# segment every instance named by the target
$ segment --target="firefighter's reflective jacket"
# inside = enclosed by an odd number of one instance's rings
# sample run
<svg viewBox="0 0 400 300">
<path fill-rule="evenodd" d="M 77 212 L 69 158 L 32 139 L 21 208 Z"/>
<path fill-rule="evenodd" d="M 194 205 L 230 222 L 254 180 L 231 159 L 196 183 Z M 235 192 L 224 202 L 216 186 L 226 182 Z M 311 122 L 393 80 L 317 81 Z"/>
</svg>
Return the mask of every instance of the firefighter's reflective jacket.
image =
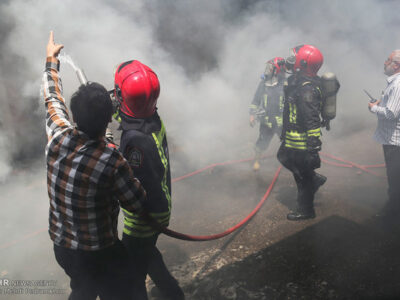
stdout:
<svg viewBox="0 0 400 300">
<path fill-rule="evenodd" d="M 284 90 L 284 103 L 283 118 L 282 139 L 285 147 L 300 150 L 319 151 L 321 148 L 321 121 L 320 116 L 322 104 L 322 96 L 320 86 L 320 77 L 314 77 L 312 78 L 292 75 L 288 79 L 288 83 Z"/>
<path fill-rule="evenodd" d="M 135 177 L 139 179 L 147 194 L 147 200 L 144 207 L 147 212 L 163 226 L 168 226 L 170 217 L 171 205 L 171 179 L 170 172 L 168 148 L 165 128 L 162 121 L 157 113 L 147 119 L 139 119 L 131 118 L 121 114 L 121 129 L 123 130 L 121 138 L 120 150 L 129 163 L 133 171 Z M 157 231 L 152 228 L 144 219 L 137 215 L 124 210 L 124 233 L 136 237 L 148 237 L 154 235 Z"/>
<path fill-rule="evenodd" d="M 275 127 L 282 127 L 283 97 L 283 89 L 284 81 L 273 82 L 273 84 L 270 80 L 262 79 L 258 86 L 252 102 L 249 107 L 249 111 L 250 115 L 258 116 L 259 122 L 264 124 L 270 128 Z"/>
</svg>

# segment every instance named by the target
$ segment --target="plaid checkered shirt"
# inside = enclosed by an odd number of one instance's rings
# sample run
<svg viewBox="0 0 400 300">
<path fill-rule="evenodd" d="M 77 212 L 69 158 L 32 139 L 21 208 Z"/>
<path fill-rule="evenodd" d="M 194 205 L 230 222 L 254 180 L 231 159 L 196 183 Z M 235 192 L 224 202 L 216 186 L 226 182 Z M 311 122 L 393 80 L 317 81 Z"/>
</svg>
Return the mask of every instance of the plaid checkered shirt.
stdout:
<svg viewBox="0 0 400 300">
<path fill-rule="evenodd" d="M 119 210 L 120 206 L 131 212 L 140 212 L 146 195 L 140 183 L 134 176 L 129 164 L 116 149 L 107 146 L 104 138 L 93 140 L 72 125 L 63 95 L 61 78 L 59 76 L 59 61 L 55 58 L 48 57 L 42 83 L 42 92 L 47 111 L 46 116 L 46 131 L 48 138 L 46 149 L 48 194 L 50 199 L 49 222 L 49 233 L 51 238 L 56 245 L 72 249 L 97 250 L 110 246 L 118 239 L 117 226 Z"/>
</svg>

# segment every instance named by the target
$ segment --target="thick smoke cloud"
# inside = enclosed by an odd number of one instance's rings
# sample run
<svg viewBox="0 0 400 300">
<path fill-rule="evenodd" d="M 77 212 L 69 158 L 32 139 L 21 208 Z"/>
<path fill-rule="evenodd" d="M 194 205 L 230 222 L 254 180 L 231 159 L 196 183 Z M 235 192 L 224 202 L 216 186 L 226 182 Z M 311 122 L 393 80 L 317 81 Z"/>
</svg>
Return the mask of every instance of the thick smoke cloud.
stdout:
<svg viewBox="0 0 400 300">
<path fill-rule="evenodd" d="M 367 100 L 362 91 L 365 87 L 376 97 L 384 86 L 383 62 L 392 49 L 400 48 L 400 37 L 396 34 L 398 2 L 373 0 L 337 1 L 257 1 L 229 0 L 187 1 L 183 0 L 133 1 L 122 0 L 84 1 L 30 1 L 14 0 L 0 4 L 0 65 L 2 70 L 0 88 L 1 103 L 0 110 L 1 125 L 0 142 L 0 177 L 18 162 L 28 158 L 42 157 L 45 140 L 43 105 L 37 100 L 48 32 L 54 29 L 56 41 L 65 44 L 65 50 L 85 72 L 90 80 L 99 82 L 112 89 L 113 71 L 118 63 L 126 60 L 137 59 L 150 66 L 158 73 L 161 83 L 161 95 L 159 101 L 159 110 L 168 130 L 171 143 L 181 149 L 198 164 L 251 154 L 256 131 L 249 128 L 247 108 L 267 60 L 275 56 L 287 56 L 289 48 L 304 43 L 310 43 L 320 48 L 326 60 L 321 72 L 332 71 L 336 73 L 342 85 L 338 99 L 338 117 L 332 123 L 333 129 L 327 138 L 332 139 L 368 128 L 372 134 L 375 120 L 366 109 Z M 71 68 L 63 64 L 61 73 L 67 100 L 79 85 Z"/>
<path fill-rule="evenodd" d="M 9 40 L 12 32 L 16 29 L 18 25 L 12 15 L 9 14 L 3 10 L 0 10 L 0 68 L 2 71 L 0 85 L 0 183 L 14 167 L 20 166 L 25 163 L 29 163 L 37 159 L 43 146 L 39 146 L 45 142 L 43 122 L 40 122 L 41 118 L 37 112 L 38 103 L 37 100 L 37 93 L 32 94 L 26 90 L 30 83 L 34 78 L 34 73 L 26 59 L 24 54 L 10 50 L 9 45 L 13 42 Z M 3 8 L 4 4 L 0 7 Z"/>
</svg>

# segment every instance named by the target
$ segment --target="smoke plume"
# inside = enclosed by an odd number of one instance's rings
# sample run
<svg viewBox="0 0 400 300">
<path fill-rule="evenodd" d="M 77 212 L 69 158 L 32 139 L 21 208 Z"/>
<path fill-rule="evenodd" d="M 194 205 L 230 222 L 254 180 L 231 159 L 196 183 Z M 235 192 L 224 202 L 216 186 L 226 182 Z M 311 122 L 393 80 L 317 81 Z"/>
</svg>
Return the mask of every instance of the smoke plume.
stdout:
<svg viewBox="0 0 400 300">
<path fill-rule="evenodd" d="M 339 93 L 337 118 L 332 122 L 332 131 L 326 138 L 330 140 L 369 128 L 372 134 L 375 120 L 366 109 L 367 100 L 362 91 L 366 87 L 376 98 L 385 85 L 382 63 L 392 50 L 399 47 L 399 36 L 395 33 L 399 4 L 395 1 L 362 0 L 348 1 L 260 1 L 226 0 L 188 1 L 184 0 L 128 1 L 91 0 L 78 3 L 72 0 L 60 1 L 28 1 L 16 0 L 4 2 L 0 5 L 0 65 L 2 70 L 0 88 L 1 103 L 0 110 L 0 177 L 19 164 L 43 156 L 44 140 L 44 105 L 38 95 L 41 73 L 44 69 L 45 49 L 49 31 L 54 29 L 56 42 L 65 44 L 64 51 L 73 57 L 78 66 L 84 70 L 89 80 L 99 82 L 112 89 L 114 67 L 124 60 L 137 59 L 153 68 L 161 81 L 161 94 L 159 100 L 159 112 L 165 123 L 171 140 L 191 158 L 199 164 L 224 158 L 252 153 L 252 145 L 257 133 L 248 127 L 248 108 L 266 61 L 275 56 L 287 57 L 289 49 L 299 44 L 309 43 L 318 47 L 324 55 L 325 61 L 321 72 L 330 71 L 336 73 L 342 87 Z M 77 89 L 78 82 L 71 67 L 63 64 L 61 73 L 66 99 Z"/>
</svg>

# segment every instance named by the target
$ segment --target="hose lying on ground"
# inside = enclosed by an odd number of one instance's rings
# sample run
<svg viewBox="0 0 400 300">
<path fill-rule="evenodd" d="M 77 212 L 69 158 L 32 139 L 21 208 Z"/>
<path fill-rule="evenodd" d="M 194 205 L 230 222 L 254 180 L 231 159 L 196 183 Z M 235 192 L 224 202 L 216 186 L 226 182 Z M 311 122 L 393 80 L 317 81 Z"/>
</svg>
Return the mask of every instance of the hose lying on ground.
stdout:
<svg viewBox="0 0 400 300">
<path fill-rule="evenodd" d="M 191 241 L 201 241 L 214 240 L 225 236 L 233 232 L 241 227 L 249 221 L 254 216 L 264 203 L 268 197 L 278 177 L 281 170 L 280 166 L 276 171 L 273 179 L 264 196 L 251 213 L 245 218 L 234 226 L 223 232 L 218 234 L 199 236 L 190 235 L 176 232 L 168 228 L 161 227 L 159 224 L 151 224 L 158 230 L 173 238 Z M 320 153 L 322 157 L 327 157 L 344 163 L 337 163 L 322 159 L 323 162 L 333 166 L 350 168 L 354 167 L 375 176 L 383 178 L 386 177 L 369 170 L 371 168 L 378 168 L 385 167 L 385 164 L 367 165 L 360 165 L 326 153 Z M 172 182 L 176 182 L 195 175 L 218 166 L 234 164 L 244 162 L 252 161 L 255 158 L 250 158 L 248 159 L 243 159 L 239 160 L 213 164 L 198 170 L 176 178 L 172 179 Z M 46 227 L 28 234 L 19 239 L 0 245 L 0 250 L 5 249 L 37 235 L 48 230 Z"/>
</svg>

